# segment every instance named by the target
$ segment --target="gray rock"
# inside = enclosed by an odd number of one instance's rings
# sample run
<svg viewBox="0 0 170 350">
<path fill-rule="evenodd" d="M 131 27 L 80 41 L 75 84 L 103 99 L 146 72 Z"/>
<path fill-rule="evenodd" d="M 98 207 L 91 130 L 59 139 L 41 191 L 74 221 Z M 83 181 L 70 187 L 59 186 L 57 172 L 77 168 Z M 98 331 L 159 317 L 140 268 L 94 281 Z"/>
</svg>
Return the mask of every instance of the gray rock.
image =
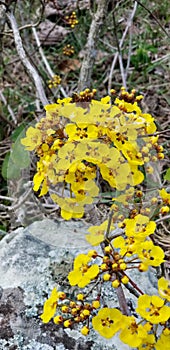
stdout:
<svg viewBox="0 0 170 350">
<path fill-rule="evenodd" d="M 64 329 L 55 325 L 52 321 L 46 325 L 42 323 L 39 316 L 42 312 L 43 304 L 47 296 L 55 286 L 60 285 L 62 289 L 72 291 L 67 281 L 67 274 L 71 270 L 74 257 L 79 253 L 85 253 L 92 247 L 85 241 L 85 235 L 87 232 L 88 225 L 81 221 L 53 221 L 45 218 L 45 220 L 36 222 L 24 229 L 20 228 L 11 233 L 6 235 L 0 242 L 0 349 L 5 350 L 72 350 L 128 350 L 129 347 L 121 343 L 117 335 L 108 341 L 92 331 L 89 336 L 85 337 L 81 336 L 79 332 L 75 330 Z M 146 274 L 140 274 L 134 276 L 136 284 L 139 279 L 145 293 L 149 290 L 150 294 L 154 294 L 156 290 L 150 283 Z M 118 306 L 116 296 L 113 292 L 113 290 L 108 284 L 103 296 L 107 301 L 110 307 Z M 135 298 L 127 291 L 127 296 L 135 304 Z"/>
</svg>

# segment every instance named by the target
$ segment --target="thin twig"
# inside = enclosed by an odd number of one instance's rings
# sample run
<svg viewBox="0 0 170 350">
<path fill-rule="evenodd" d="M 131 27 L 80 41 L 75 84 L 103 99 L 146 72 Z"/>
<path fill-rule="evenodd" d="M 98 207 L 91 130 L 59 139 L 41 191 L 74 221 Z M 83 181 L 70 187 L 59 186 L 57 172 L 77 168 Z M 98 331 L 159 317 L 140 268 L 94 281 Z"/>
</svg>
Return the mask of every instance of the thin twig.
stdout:
<svg viewBox="0 0 170 350">
<path fill-rule="evenodd" d="M 122 46 L 126 36 L 129 29 L 132 24 L 133 18 L 134 18 L 137 7 L 137 1 L 135 1 L 134 6 L 134 7 L 130 16 L 127 22 L 127 25 L 121 39 L 119 43 L 119 48 L 121 49 Z M 108 82 L 108 92 L 110 92 L 112 83 L 112 79 L 113 73 L 115 66 L 116 63 L 118 58 L 119 58 L 119 52 L 117 51 L 114 57 L 110 71 Z"/>
<path fill-rule="evenodd" d="M 14 123 L 15 124 L 17 124 L 17 120 L 9 104 L 8 104 L 6 99 L 4 95 L 0 89 L 0 98 L 6 107 L 7 107 L 8 111 L 9 112 Z M 2 119 L 4 119 L 2 115 L 1 114 Z M 9 122 L 8 120 L 9 124 L 11 124 L 10 120 Z M 15 125 L 10 125 L 13 126 Z"/>
<path fill-rule="evenodd" d="M 7 12 L 6 15 L 11 25 L 13 31 L 16 48 L 19 56 L 29 75 L 34 82 L 36 89 L 38 92 L 39 99 L 40 99 L 43 105 L 43 106 L 48 104 L 49 103 L 44 90 L 42 83 L 42 81 L 34 66 L 30 63 L 30 61 L 26 55 L 25 50 L 24 50 L 22 41 L 18 28 L 16 20 L 13 14 L 14 13 Z"/>
<path fill-rule="evenodd" d="M 130 26 L 129 31 L 129 45 L 127 62 L 125 72 L 125 78 L 127 79 L 129 69 L 130 65 L 131 56 L 132 48 L 132 31 Z"/>
<path fill-rule="evenodd" d="M 138 0 L 135 1 L 148 12 L 157 23 L 163 31 L 167 36 L 169 39 L 170 37 L 170 35 L 169 34 L 158 19 L 157 18 L 147 7 Z"/>
<path fill-rule="evenodd" d="M 168 219 L 170 219 L 170 215 L 166 215 L 168 216 L 165 216 L 156 220 L 155 219 L 155 223 L 158 223 L 164 221 Z"/>
<path fill-rule="evenodd" d="M 55 74 L 52 70 L 45 56 L 43 49 L 42 49 L 40 41 L 35 27 L 32 27 L 32 31 L 37 44 L 38 49 L 45 66 L 50 78 L 54 78 L 53 77 Z M 61 85 L 59 85 L 59 89 L 64 97 L 67 97 L 67 95 L 65 91 Z"/>
<path fill-rule="evenodd" d="M 145 135 L 139 135 L 138 138 L 144 138 L 152 136 L 156 136 L 162 134 L 166 134 L 166 133 L 170 131 L 170 129 L 165 129 L 167 130 L 160 131 L 153 133 Z M 167 135 L 163 136 L 165 137 Z"/>
</svg>

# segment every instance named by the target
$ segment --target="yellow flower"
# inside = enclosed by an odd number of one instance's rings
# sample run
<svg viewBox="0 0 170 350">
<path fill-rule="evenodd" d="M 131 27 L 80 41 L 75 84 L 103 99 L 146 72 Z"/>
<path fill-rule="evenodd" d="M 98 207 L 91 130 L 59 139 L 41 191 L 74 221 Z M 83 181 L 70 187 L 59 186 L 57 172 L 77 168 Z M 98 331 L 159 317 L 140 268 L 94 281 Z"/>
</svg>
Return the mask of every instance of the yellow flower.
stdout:
<svg viewBox="0 0 170 350">
<path fill-rule="evenodd" d="M 156 350 L 169 350 L 170 344 L 170 334 L 166 335 L 163 333 L 162 333 L 155 346 Z"/>
<path fill-rule="evenodd" d="M 147 333 L 147 332 L 143 326 L 137 324 L 134 317 L 132 316 L 123 316 L 122 324 L 123 324 L 122 328 L 123 328 L 119 336 L 122 342 L 123 342 L 126 344 L 127 344 L 132 347 L 138 347 L 142 342 L 145 337 L 146 339 Z"/>
<path fill-rule="evenodd" d="M 98 265 L 95 264 L 90 266 L 88 264 L 91 260 L 91 259 L 88 255 L 82 254 L 81 254 L 77 256 L 74 261 L 74 267 L 73 271 L 70 272 L 68 276 L 69 281 L 72 286 L 77 285 L 81 288 L 83 288 L 88 284 L 89 284 L 91 280 L 95 278 L 98 274 L 99 273 L 99 269 Z"/>
<path fill-rule="evenodd" d="M 114 336 L 116 332 L 120 330 L 123 316 L 122 315 L 120 311 L 116 309 L 104 308 L 98 312 L 97 316 L 93 317 L 92 320 L 92 324 L 94 329 L 102 336 L 109 339 L 110 338 Z"/>
<path fill-rule="evenodd" d="M 152 334 L 147 334 L 146 338 L 142 339 L 142 343 L 138 348 L 138 350 L 152 350 L 152 349 L 154 350 L 155 348 L 155 341 L 156 343 L 155 336 Z"/>
<path fill-rule="evenodd" d="M 75 154 L 75 145 L 71 143 L 68 143 L 63 146 L 63 147 L 59 149 L 58 153 L 58 157 L 60 158 L 56 165 L 56 172 L 57 170 L 58 169 L 67 170 L 72 162 L 77 162 L 78 159 L 77 158 Z"/>
<path fill-rule="evenodd" d="M 164 262 L 164 256 L 165 256 L 164 252 L 159 246 L 155 246 L 152 241 L 146 241 L 141 243 L 139 248 L 138 251 L 138 255 L 144 264 L 144 265 L 157 266 Z"/>
<path fill-rule="evenodd" d="M 67 124 L 65 128 L 65 130 L 68 136 L 68 141 L 80 141 L 83 139 L 97 139 L 98 134 L 98 130 L 97 126 L 90 124 L 90 125 L 86 123 L 78 123 L 77 121 L 77 125 L 75 124 Z"/>
<path fill-rule="evenodd" d="M 130 200 L 131 202 L 133 197 L 134 199 L 134 192 L 135 192 L 133 187 L 130 187 L 130 188 L 124 191 L 124 193 L 116 197 L 112 198 L 112 200 L 122 203 L 126 205 L 127 204 L 129 204 Z M 134 200 L 133 201 L 134 203 Z"/>
<path fill-rule="evenodd" d="M 69 220 L 72 218 L 81 218 L 84 214 L 84 206 L 85 204 L 89 204 L 89 197 L 85 197 L 85 195 L 74 198 L 62 198 L 55 194 L 51 194 L 51 196 L 52 200 L 58 204 L 61 208 L 61 215 L 65 220 Z"/>
<path fill-rule="evenodd" d="M 153 234 L 155 230 L 156 226 L 156 223 L 152 221 L 149 221 L 149 218 L 146 216 L 139 214 L 137 215 L 136 215 L 134 219 L 125 219 L 124 221 L 126 225 L 125 230 L 126 235 L 129 236 L 141 239 L 145 238 L 151 234 Z"/>
<path fill-rule="evenodd" d="M 31 126 L 31 127 L 28 128 L 26 132 L 26 137 L 22 139 L 21 138 L 21 143 L 24 145 L 26 149 L 30 151 L 34 150 L 41 145 L 42 141 L 42 131 Z"/>
<path fill-rule="evenodd" d="M 170 315 L 170 307 L 164 305 L 164 300 L 157 296 L 150 296 L 145 294 L 145 295 L 140 296 L 138 299 L 138 306 L 136 310 L 142 317 L 153 324 L 158 324 L 161 322 L 165 322 L 169 319 Z"/>
<path fill-rule="evenodd" d="M 101 225 L 93 226 L 91 226 L 88 230 L 89 233 L 90 231 L 90 234 L 86 235 L 86 239 L 91 245 L 96 246 L 100 244 L 104 239 L 104 235 L 106 231 L 108 224 L 108 220 L 105 220 Z M 112 231 L 114 229 L 113 224 L 111 227 Z"/>
<path fill-rule="evenodd" d="M 169 301 L 170 301 L 170 281 L 165 279 L 164 277 L 163 277 L 159 279 L 158 282 L 158 288 L 160 296 L 165 299 Z"/>
<path fill-rule="evenodd" d="M 40 316 L 41 320 L 42 318 L 43 323 L 48 323 L 54 315 L 56 311 L 58 299 L 58 293 L 56 288 L 55 287 L 52 291 L 50 296 L 49 299 L 46 300 L 44 304 L 43 312 Z"/>
<path fill-rule="evenodd" d="M 170 193 L 166 193 L 168 192 L 163 188 L 163 189 L 159 191 L 159 193 L 162 199 L 164 204 L 170 205 Z"/>
</svg>

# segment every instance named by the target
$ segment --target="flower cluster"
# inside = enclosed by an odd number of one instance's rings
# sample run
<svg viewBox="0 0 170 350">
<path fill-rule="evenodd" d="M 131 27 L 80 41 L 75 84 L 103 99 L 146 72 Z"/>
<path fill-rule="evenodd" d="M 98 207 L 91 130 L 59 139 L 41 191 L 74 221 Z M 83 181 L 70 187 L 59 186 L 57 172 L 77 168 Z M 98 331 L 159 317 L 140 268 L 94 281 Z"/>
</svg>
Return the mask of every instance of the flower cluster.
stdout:
<svg viewBox="0 0 170 350">
<path fill-rule="evenodd" d="M 72 12 L 69 16 L 65 16 L 65 17 L 66 22 L 71 26 L 69 27 L 74 28 L 76 24 L 77 25 L 79 23 L 77 19 L 76 13 L 74 12 Z"/>
<path fill-rule="evenodd" d="M 118 333 L 121 340 L 132 348 L 154 350 L 168 350 L 170 341 L 170 282 L 163 277 L 158 280 L 158 295 L 150 295 L 144 294 L 140 287 L 131 278 L 130 270 L 136 269 L 139 274 L 147 271 L 150 266 L 157 267 L 165 261 L 166 257 L 162 248 L 154 244 L 154 235 L 156 227 L 155 220 L 165 219 L 170 210 L 170 195 L 165 187 L 147 192 L 141 185 L 147 173 L 149 182 L 154 171 L 156 162 L 164 158 L 163 147 L 158 144 L 158 135 L 155 135 L 156 128 L 153 117 L 149 114 L 142 112 L 138 104 L 142 98 L 141 94 L 137 97 L 134 89 L 129 93 L 123 87 L 117 97 L 115 90 L 111 90 L 111 97 L 107 96 L 99 101 L 95 100 L 96 90 L 87 90 L 73 94 L 72 98 L 60 99 L 54 104 L 46 106 L 46 117 L 41 119 L 35 126 L 28 129 L 22 143 L 29 151 L 34 151 L 38 157 L 37 166 L 37 171 L 33 178 L 35 191 L 39 191 L 39 196 L 46 195 L 49 191 L 50 197 L 61 207 L 61 214 L 64 219 L 81 218 L 84 214 L 85 207 L 103 198 L 100 189 L 99 177 L 107 182 L 114 196 L 109 197 L 110 209 L 109 218 L 98 225 L 89 227 L 86 237 L 87 241 L 93 246 L 101 246 L 100 251 L 97 247 L 86 254 L 80 254 L 75 258 L 73 268 L 68 275 L 69 285 L 80 287 L 81 293 L 74 290 L 72 298 L 64 292 L 54 288 L 49 298 L 45 302 L 41 320 L 46 323 L 53 319 L 55 324 L 60 324 L 67 328 L 78 327 L 84 336 L 88 335 L 92 326 L 102 336 L 109 339 Z M 138 298 L 135 313 L 128 308 L 125 297 L 119 308 L 109 308 L 107 302 L 103 300 L 103 287 L 109 284 L 113 291 L 122 298 L 125 287 Z"/>
<path fill-rule="evenodd" d="M 34 191 L 40 190 L 40 196 L 44 195 L 49 191 L 51 187 L 56 190 L 50 193 L 52 199 L 61 207 L 61 214 L 67 221 L 71 218 L 81 218 L 84 214 L 85 206 L 92 203 L 97 200 L 100 187 L 96 180 L 99 173 L 104 180 L 113 188 L 119 191 L 125 191 L 141 183 L 144 179 L 144 175 L 141 169 L 150 162 L 149 171 L 152 172 L 152 164 L 163 156 L 162 150 L 158 144 L 158 136 L 153 137 L 148 135 L 154 133 L 156 129 L 153 117 L 149 114 L 143 113 L 137 103 L 140 96 L 135 97 L 133 90 L 129 95 L 127 91 L 123 100 L 123 90 L 113 103 L 111 97 L 107 96 L 99 101 L 92 99 L 97 91 L 86 89 L 85 91 L 75 95 L 71 98 L 59 99 L 56 104 L 46 105 L 46 118 L 42 118 L 35 126 L 28 129 L 26 134 L 26 138 L 22 139 L 22 143 L 29 150 L 34 150 L 39 158 L 37 165 L 37 172 L 34 177 Z"/>
<path fill-rule="evenodd" d="M 102 304 L 101 291 L 94 300 L 88 293 L 82 292 L 74 295 L 73 300 L 63 292 L 59 291 L 54 288 L 49 298 L 45 302 L 43 312 L 40 317 L 45 324 L 53 318 L 54 324 L 61 324 L 66 328 L 73 328 L 79 325 L 81 333 L 85 336 L 89 334 L 91 326 L 102 336 L 109 339 L 119 332 L 119 336 L 122 341 L 132 347 L 140 350 L 146 348 L 160 350 L 163 342 L 167 350 L 170 338 L 170 330 L 168 322 L 170 315 L 170 308 L 167 304 L 170 299 L 170 283 L 163 277 L 158 280 L 158 288 L 160 296 L 143 294 L 139 296 L 136 311 L 139 317 L 124 315 L 121 311 L 116 308 L 101 307 Z M 94 251 L 90 251 L 87 256 L 82 254 L 75 261 L 74 270 L 68 276 L 70 281 L 74 280 L 72 285 L 76 283 L 82 287 L 91 281 L 95 282 L 93 289 L 93 294 L 96 287 L 96 279 L 100 274 L 99 269 L 95 269 L 97 265 L 88 266 L 91 257 L 95 258 L 98 254 Z M 161 329 L 158 330 L 157 325 L 161 323 Z M 79 274 L 78 278 L 75 274 Z M 106 249 L 107 252 L 111 250 Z M 122 264 L 123 271 L 124 269 Z"/>
<path fill-rule="evenodd" d="M 68 44 L 69 45 L 64 46 L 62 50 L 64 55 L 68 56 L 72 56 L 74 53 L 74 47 L 72 45 Z"/>
<path fill-rule="evenodd" d="M 48 86 L 50 89 L 55 88 L 61 83 L 61 79 L 60 76 L 56 75 L 54 75 L 52 79 L 48 81 Z"/>
</svg>

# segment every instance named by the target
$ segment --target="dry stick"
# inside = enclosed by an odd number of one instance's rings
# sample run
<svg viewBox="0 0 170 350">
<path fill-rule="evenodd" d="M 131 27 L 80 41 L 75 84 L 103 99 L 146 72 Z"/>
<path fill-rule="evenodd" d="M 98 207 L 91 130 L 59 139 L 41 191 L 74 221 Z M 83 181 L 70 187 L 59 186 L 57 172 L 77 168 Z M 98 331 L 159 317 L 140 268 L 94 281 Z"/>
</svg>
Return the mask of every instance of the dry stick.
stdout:
<svg viewBox="0 0 170 350">
<path fill-rule="evenodd" d="M 38 93 L 39 98 L 41 101 L 43 105 L 43 106 L 49 104 L 49 102 L 45 94 L 44 87 L 43 89 L 42 81 L 34 66 L 31 64 L 27 56 L 23 47 L 22 41 L 18 28 L 16 20 L 13 14 L 14 13 L 7 12 L 6 15 L 11 25 L 13 31 L 16 48 L 16 49 L 21 60 L 29 75 L 34 82 L 36 89 Z"/>
<path fill-rule="evenodd" d="M 49 63 L 46 58 L 44 54 L 44 52 L 41 46 L 41 44 L 35 27 L 33 26 L 32 28 L 33 34 L 35 38 L 39 52 L 41 56 L 48 73 L 51 79 L 55 75 L 50 66 Z M 59 85 L 59 89 L 65 98 L 66 96 L 67 98 L 67 95 L 62 86 Z"/>
<path fill-rule="evenodd" d="M 100 29 L 103 23 L 103 20 L 108 6 L 109 0 L 99 0 L 97 10 L 93 17 L 90 28 L 86 45 L 86 51 L 84 59 L 81 67 L 78 85 L 78 91 L 81 91 L 88 87 L 90 87 L 92 71 L 96 55 L 96 47 L 98 39 Z"/>
<path fill-rule="evenodd" d="M 134 7 L 132 12 L 127 22 L 127 25 L 121 39 L 119 45 L 120 50 L 122 46 L 128 31 L 132 23 L 133 19 L 134 16 L 137 8 L 137 1 L 135 1 Z M 108 87 L 108 92 L 110 92 L 112 83 L 112 79 L 114 68 L 118 58 L 119 58 L 119 52 L 117 51 L 114 57 L 111 68 L 109 76 Z"/>
</svg>

